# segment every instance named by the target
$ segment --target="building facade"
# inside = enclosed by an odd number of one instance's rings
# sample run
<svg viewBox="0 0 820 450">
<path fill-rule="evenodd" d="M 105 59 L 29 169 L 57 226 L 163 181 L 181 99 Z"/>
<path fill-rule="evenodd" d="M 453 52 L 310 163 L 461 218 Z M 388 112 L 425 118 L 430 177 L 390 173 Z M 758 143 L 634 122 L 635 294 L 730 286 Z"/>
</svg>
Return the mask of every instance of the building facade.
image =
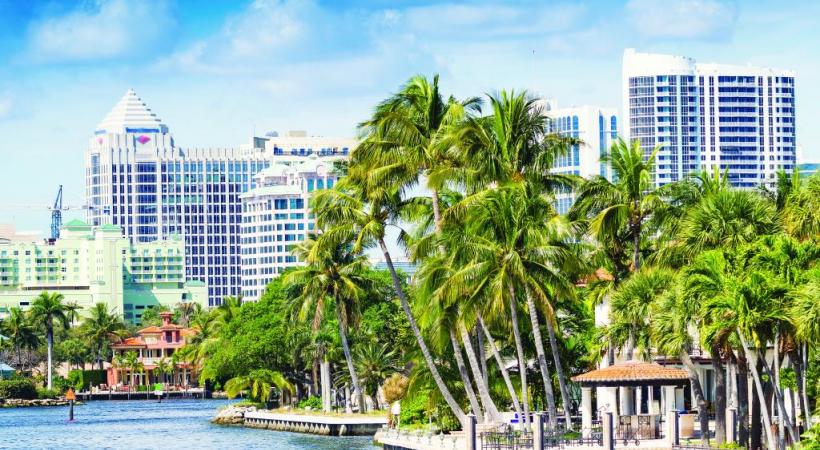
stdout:
<svg viewBox="0 0 820 450">
<path fill-rule="evenodd" d="M 163 311 L 160 315 L 162 322 L 162 326 L 152 326 L 138 330 L 136 336 L 127 338 L 112 345 L 114 358 L 107 370 L 107 383 L 113 389 L 126 386 L 132 391 L 138 386 L 148 386 L 161 382 L 165 391 L 186 389 L 196 382 L 195 375 L 196 367 L 189 362 L 177 358 L 173 355 L 186 344 L 185 338 L 196 334 L 195 330 L 171 323 L 173 313 Z M 134 371 L 134 367 L 129 367 L 126 363 L 129 352 L 133 352 L 141 370 Z"/>
<path fill-rule="evenodd" d="M 759 67 L 696 63 L 694 59 L 680 56 L 641 53 L 627 48 L 623 58 L 623 107 L 626 123 L 624 133 L 629 140 L 639 140 L 645 154 L 649 155 L 656 146 L 661 147 L 657 155 L 655 181 L 658 186 L 680 180 L 695 171 L 717 169 L 728 172 L 728 180 L 736 187 L 749 188 L 774 181 L 777 170 L 794 170 L 796 152 L 795 113 L 795 76 L 792 72 Z"/>
<path fill-rule="evenodd" d="M 553 169 L 554 173 L 575 175 L 587 178 L 598 175 L 611 179 L 611 171 L 608 165 L 601 161 L 601 157 L 607 154 L 613 142 L 617 139 L 619 123 L 617 112 L 614 108 L 606 108 L 595 106 L 583 106 L 557 109 L 554 103 L 549 105 L 547 114 L 550 118 L 550 132 L 556 133 L 580 139 L 583 144 L 572 146 L 568 154 L 560 157 L 556 160 Z M 566 213 L 574 202 L 575 197 L 572 192 L 561 192 L 556 195 L 556 210 L 562 214 Z"/>
<path fill-rule="evenodd" d="M 125 235 L 137 243 L 152 242 L 176 234 L 184 236 L 186 277 L 207 283 L 209 305 L 218 305 L 225 296 L 241 294 L 240 258 L 241 194 L 255 187 L 254 176 L 275 161 L 289 163 L 312 154 L 336 158 L 345 157 L 354 147 L 355 141 L 348 139 L 309 137 L 303 131 L 280 136 L 272 133 L 237 148 L 182 148 L 177 145 L 169 129 L 145 104 L 133 90 L 129 90 L 99 125 L 90 141 L 86 156 L 86 192 L 91 223 L 95 225 L 110 224 L 121 226 Z"/>
<path fill-rule="evenodd" d="M 12 307 L 28 308 L 33 299 L 43 291 L 61 293 L 67 303 L 74 303 L 84 309 L 91 308 L 97 303 L 104 303 L 128 322 L 139 323 L 143 310 L 159 305 L 173 307 L 182 302 L 192 302 L 207 306 L 207 294 L 204 283 L 186 280 L 183 267 L 184 247 L 182 239 L 178 236 L 149 243 L 137 243 L 133 245 L 122 234 L 122 229 L 114 225 L 91 226 L 75 219 L 62 227 L 60 238 L 54 241 L 36 242 L 0 242 L 0 315 Z"/>
<path fill-rule="evenodd" d="M 285 269 L 300 264 L 296 257 L 290 253 L 293 247 L 315 231 L 315 219 L 310 212 L 309 203 L 311 192 L 317 189 L 332 188 L 337 178 L 332 172 L 332 161 L 313 155 L 306 160 L 289 164 L 276 163 L 254 176 L 256 187 L 241 195 L 242 211 L 242 223 L 240 231 L 242 294 L 244 300 L 254 301 L 259 299 L 268 283 Z"/>
</svg>

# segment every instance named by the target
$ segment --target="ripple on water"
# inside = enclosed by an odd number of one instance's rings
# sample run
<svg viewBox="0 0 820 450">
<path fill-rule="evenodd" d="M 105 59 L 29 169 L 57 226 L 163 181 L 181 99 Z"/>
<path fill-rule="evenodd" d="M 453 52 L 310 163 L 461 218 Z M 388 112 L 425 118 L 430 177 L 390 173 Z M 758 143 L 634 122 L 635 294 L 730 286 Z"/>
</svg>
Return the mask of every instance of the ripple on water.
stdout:
<svg viewBox="0 0 820 450">
<path fill-rule="evenodd" d="M 210 400 L 172 400 L 159 403 L 155 401 L 137 400 L 133 401 L 94 401 L 82 406 L 75 407 L 75 422 L 68 423 L 68 407 L 53 407 L 0 409 L 0 448 L 19 449 L 163 449 L 266 449 L 367 450 L 376 449 L 370 437 L 330 437 L 212 425 L 209 421 L 220 407 L 230 404 L 230 401 Z"/>
</svg>

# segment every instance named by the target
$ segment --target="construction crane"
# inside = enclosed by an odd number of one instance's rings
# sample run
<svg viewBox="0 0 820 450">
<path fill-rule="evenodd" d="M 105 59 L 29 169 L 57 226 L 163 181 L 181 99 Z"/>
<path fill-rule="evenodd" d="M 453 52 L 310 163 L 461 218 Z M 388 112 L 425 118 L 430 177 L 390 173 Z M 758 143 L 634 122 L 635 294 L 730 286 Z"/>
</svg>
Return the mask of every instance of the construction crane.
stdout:
<svg viewBox="0 0 820 450">
<path fill-rule="evenodd" d="M 55 240 L 59 238 L 60 234 L 60 229 L 62 225 L 62 213 L 63 205 L 62 201 L 63 191 L 63 187 L 64 186 L 60 185 L 58 191 L 54 204 L 52 208 L 51 227 L 51 239 Z"/>
</svg>

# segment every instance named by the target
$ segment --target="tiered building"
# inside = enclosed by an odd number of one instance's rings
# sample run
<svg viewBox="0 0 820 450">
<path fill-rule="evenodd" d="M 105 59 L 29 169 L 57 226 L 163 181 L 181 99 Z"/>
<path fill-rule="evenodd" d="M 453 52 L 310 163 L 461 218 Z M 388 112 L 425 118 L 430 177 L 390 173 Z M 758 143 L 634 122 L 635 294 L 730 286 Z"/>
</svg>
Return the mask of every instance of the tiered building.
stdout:
<svg viewBox="0 0 820 450">
<path fill-rule="evenodd" d="M 207 283 L 209 305 L 218 305 L 225 296 L 240 295 L 241 279 L 240 234 L 242 209 L 240 195 L 256 187 L 254 176 L 275 162 L 290 163 L 314 155 L 330 158 L 343 158 L 354 148 L 355 141 L 348 139 L 309 137 L 302 131 L 281 136 L 271 133 L 264 137 L 254 138 L 250 145 L 233 148 L 200 148 L 188 149 L 177 146 L 169 129 L 145 104 L 133 90 L 129 90 L 99 125 L 90 141 L 86 156 L 86 188 L 90 220 L 94 225 L 111 224 L 122 227 L 124 234 L 135 243 L 152 242 L 176 234 L 183 236 L 185 243 L 185 269 L 187 277 Z"/>
<path fill-rule="evenodd" d="M 314 232 L 315 221 L 309 207 L 310 193 L 317 189 L 332 188 L 337 178 L 332 172 L 332 161 L 313 155 L 305 160 L 287 165 L 278 162 L 260 172 L 254 177 L 255 187 L 240 196 L 242 204 L 242 224 L 240 230 L 242 292 L 244 300 L 258 300 L 268 283 L 285 269 L 300 264 L 296 257 L 291 254 L 292 247 Z"/>
</svg>

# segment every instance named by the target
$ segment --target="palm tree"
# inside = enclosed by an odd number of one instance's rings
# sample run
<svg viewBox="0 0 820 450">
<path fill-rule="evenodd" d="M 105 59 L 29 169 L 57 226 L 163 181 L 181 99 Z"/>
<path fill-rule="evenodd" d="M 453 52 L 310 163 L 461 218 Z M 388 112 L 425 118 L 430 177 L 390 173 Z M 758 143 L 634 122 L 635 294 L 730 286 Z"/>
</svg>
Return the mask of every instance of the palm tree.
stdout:
<svg viewBox="0 0 820 450">
<path fill-rule="evenodd" d="M 318 227 L 324 231 L 323 238 L 335 240 L 338 244 L 353 241 L 353 251 L 358 251 L 375 243 L 379 246 L 389 270 L 393 286 L 430 373 L 443 398 L 461 424 L 466 427 L 466 417 L 461 407 L 455 399 L 435 366 L 435 362 L 416 321 L 406 294 L 402 286 L 402 281 L 394 266 L 392 257 L 385 241 L 385 229 L 391 226 L 401 229 L 400 223 L 409 216 L 409 203 L 402 198 L 402 190 L 394 186 L 383 183 L 371 183 L 367 176 L 369 168 L 362 165 L 354 164 L 349 167 L 348 176 L 335 185 L 334 189 L 315 192 L 313 197 Z"/>
<path fill-rule="evenodd" d="M 480 108 L 480 100 L 474 97 L 461 102 L 450 96 L 446 101 L 439 88 L 439 76 L 435 74 L 431 80 L 419 75 L 409 79 L 399 91 L 378 105 L 372 117 L 358 126 L 364 138 L 354 153 L 354 161 L 362 161 L 374 168 L 370 177 L 404 188 L 416 185 L 422 176 L 426 178 L 431 195 L 434 224 L 438 230 L 441 222 L 441 211 L 439 193 L 448 180 L 442 173 L 453 166 L 453 157 L 449 151 L 448 135 L 451 129 Z M 436 171 L 439 176 L 431 176 Z"/>
<path fill-rule="evenodd" d="M 355 350 L 356 371 L 361 377 L 361 383 L 364 390 L 372 399 L 376 409 L 379 409 L 378 390 L 387 378 L 401 370 L 395 349 L 391 349 L 389 344 L 380 344 L 369 343 L 358 346 Z"/>
<path fill-rule="evenodd" d="M 103 368 L 103 362 L 108 349 L 111 342 L 116 341 L 124 337 L 128 334 L 128 330 L 119 315 L 114 310 L 110 311 L 106 303 L 97 303 L 89 311 L 88 315 L 82 323 L 80 328 L 82 336 L 86 338 L 90 343 L 101 371 Z"/>
<path fill-rule="evenodd" d="M 314 331 L 318 329 L 328 306 L 333 305 L 339 329 L 339 333 L 352 384 L 359 398 L 360 413 L 365 413 L 364 394 L 356 372 L 347 337 L 349 326 L 354 325 L 358 319 L 358 309 L 359 299 L 370 283 L 364 273 L 368 261 L 363 255 L 350 252 L 350 244 L 340 244 L 320 238 L 317 240 L 309 239 L 296 246 L 293 252 L 300 259 L 308 264 L 285 274 L 283 282 L 287 289 L 293 292 L 300 320 L 305 320 L 308 316 L 312 317 Z"/>
<path fill-rule="evenodd" d="M 279 372 L 266 369 L 257 369 L 251 371 L 246 375 L 234 377 L 227 381 L 224 386 L 227 395 L 232 398 L 237 396 L 243 390 L 250 390 L 250 397 L 255 401 L 264 403 L 269 401 L 272 388 L 275 387 L 282 391 L 294 392 L 294 386 Z"/>
<path fill-rule="evenodd" d="M 200 304 L 191 302 L 186 302 L 185 301 L 177 303 L 176 308 L 180 325 L 187 327 L 193 317 L 200 313 L 202 308 Z"/>
<path fill-rule="evenodd" d="M 789 234 L 800 240 L 814 239 L 820 232 L 820 177 L 816 173 L 797 186 L 792 188 L 787 197 L 782 212 L 782 219 L 784 227 Z"/>
<path fill-rule="evenodd" d="M 172 374 L 175 368 L 175 364 L 168 358 L 163 357 L 157 361 L 156 366 L 156 372 L 163 375 L 163 383 L 167 383 L 168 375 Z"/>
<path fill-rule="evenodd" d="M 121 361 L 122 366 L 127 368 L 130 372 L 130 378 L 129 391 L 135 386 L 136 380 L 136 375 L 144 370 L 144 365 L 140 360 L 137 352 L 133 350 L 129 350 L 122 356 Z"/>
<path fill-rule="evenodd" d="M 69 319 L 67 313 L 72 309 L 63 303 L 64 297 L 61 293 L 53 293 L 43 292 L 33 300 L 30 310 L 31 317 L 34 321 L 43 324 L 46 330 L 47 348 L 47 388 L 52 390 L 52 358 L 54 343 L 54 322 L 55 320 L 66 328 L 70 326 Z"/>
<path fill-rule="evenodd" d="M 17 359 L 17 370 L 24 371 L 22 353 L 25 350 L 34 350 L 40 343 L 40 336 L 38 335 L 36 327 L 32 325 L 22 309 L 18 307 L 10 307 L 8 316 L 0 322 L 0 335 L 4 336 L 8 339 Z"/>
<path fill-rule="evenodd" d="M 657 153 L 661 147 L 657 147 L 646 157 L 643 153 L 638 140 L 628 143 L 621 138 L 613 144 L 609 153 L 601 158 L 603 163 L 609 163 L 612 168 L 614 182 L 598 175 L 583 183 L 579 188 L 576 200 L 570 211 L 571 217 L 588 218 L 590 231 L 593 237 L 601 243 L 622 237 L 628 239 L 632 244 L 632 271 L 639 269 L 641 264 L 641 241 L 645 233 L 645 224 L 655 211 L 663 207 L 664 203 L 653 176 Z"/>
</svg>

